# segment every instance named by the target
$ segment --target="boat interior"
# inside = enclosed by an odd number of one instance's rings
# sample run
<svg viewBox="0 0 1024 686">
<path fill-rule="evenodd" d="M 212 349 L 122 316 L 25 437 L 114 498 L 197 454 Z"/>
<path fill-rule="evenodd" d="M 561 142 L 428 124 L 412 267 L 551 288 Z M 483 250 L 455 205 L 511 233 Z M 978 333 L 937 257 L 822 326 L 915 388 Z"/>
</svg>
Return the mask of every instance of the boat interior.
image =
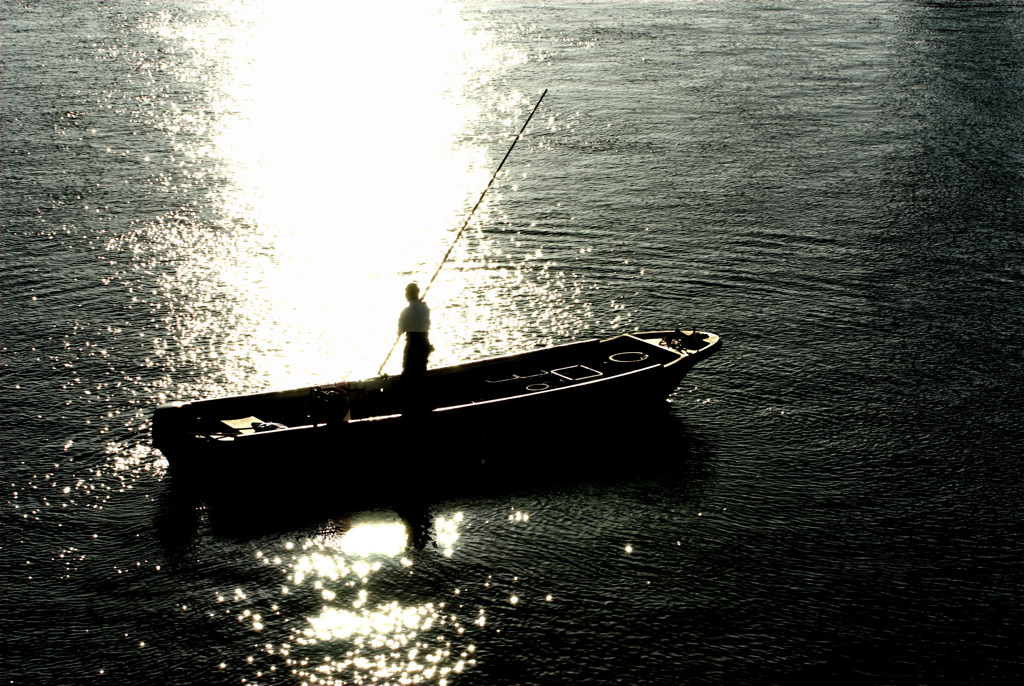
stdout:
<svg viewBox="0 0 1024 686">
<path fill-rule="evenodd" d="M 191 433 L 225 437 L 302 427 L 394 417 L 408 411 L 411 403 L 417 407 L 448 408 L 499 401 L 597 383 L 622 376 L 698 360 L 701 353 L 717 345 L 718 337 L 713 334 L 675 331 L 622 335 L 602 340 L 592 339 L 549 348 L 475 361 L 461 365 L 429 370 L 422 381 L 412 384 L 399 377 L 388 376 L 291 390 L 208 400 L 190 403 Z"/>
</svg>

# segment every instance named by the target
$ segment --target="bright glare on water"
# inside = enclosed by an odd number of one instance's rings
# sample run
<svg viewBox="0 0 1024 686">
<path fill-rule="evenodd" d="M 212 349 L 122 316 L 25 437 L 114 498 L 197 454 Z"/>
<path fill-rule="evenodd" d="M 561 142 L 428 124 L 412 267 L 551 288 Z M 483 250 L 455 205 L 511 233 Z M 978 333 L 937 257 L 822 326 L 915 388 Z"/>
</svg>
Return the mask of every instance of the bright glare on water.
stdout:
<svg viewBox="0 0 1024 686">
<path fill-rule="evenodd" d="M 170 333 L 181 343 L 182 364 L 214 367 L 223 378 L 276 386 L 375 373 L 395 337 L 395 323 L 406 281 L 427 284 L 536 98 L 536 93 L 498 92 L 488 86 L 494 72 L 514 67 L 525 55 L 470 29 L 451 2 L 409 2 L 395 5 L 320 3 L 297 9 L 285 3 L 228 3 L 216 10 L 221 20 L 198 25 L 161 10 L 146 28 L 160 44 L 143 68 L 169 70 L 171 79 L 202 84 L 201 97 L 165 98 L 147 114 L 173 140 L 173 159 L 190 170 L 183 179 L 195 187 L 170 189 L 201 209 L 202 219 L 172 215 L 140 228 L 136 240 L 156 241 L 161 258 L 178 264 L 164 283 Z M 436 361 L 452 360 L 451 346 L 489 328 L 488 313 L 496 306 L 492 273 L 474 268 L 488 251 L 479 236 L 473 257 L 466 254 L 464 235 L 427 297 L 435 312 Z M 496 187 L 474 219 L 482 222 L 502 192 Z M 158 61 L 162 52 L 179 56 L 167 64 Z M 401 360 L 395 354 L 386 369 L 395 372 Z M 209 174 L 217 176 L 216 192 L 209 192 Z M 521 179 L 525 163 L 511 161 Z M 403 51 L 381 48 L 401 43 Z M 529 155 L 527 142 L 518 153 Z"/>
<path fill-rule="evenodd" d="M 291 629 L 279 644 L 262 643 L 258 656 L 250 656 L 249 662 L 280 659 L 302 683 L 348 683 L 348 679 L 391 680 L 401 683 L 444 683 L 475 663 L 475 645 L 462 638 L 465 631 L 458 615 L 445 611 L 445 601 L 409 604 L 378 596 L 369 585 L 374 576 L 387 572 L 414 575 L 414 563 L 404 555 L 409 537 L 405 523 L 395 517 L 369 516 L 351 521 L 344 532 L 332 531 L 298 542 L 289 540 L 277 551 L 256 551 L 255 562 L 280 571 L 280 583 L 275 587 L 261 589 L 262 601 L 253 600 L 241 587 L 219 595 L 217 601 L 229 607 L 225 612 L 259 633 L 281 622 L 282 611 Z M 435 523 L 439 540 L 451 545 L 458 537 L 457 530 L 463 514 L 458 513 L 449 520 L 441 518 Z M 319 607 L 317 611 L 302 618 L 288 618 L 286 607 Z M 476 627 L 486 624 L 483 610 L 472 618 Z"/>
</svg>

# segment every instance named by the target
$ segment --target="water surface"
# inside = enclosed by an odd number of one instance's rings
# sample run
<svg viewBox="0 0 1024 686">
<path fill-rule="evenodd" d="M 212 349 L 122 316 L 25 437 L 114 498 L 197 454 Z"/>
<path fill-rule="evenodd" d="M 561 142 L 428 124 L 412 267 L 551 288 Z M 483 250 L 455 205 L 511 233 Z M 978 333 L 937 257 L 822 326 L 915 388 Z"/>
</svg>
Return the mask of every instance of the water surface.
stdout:
<svg viewBox="0 0 1024 686">
<path fill-rule="evenodd" d="M 843 680 L 871 684 L 1001 683 L 1019 676 L 1022 619 L 1022 329 L 1024 270 L 1024 9 L 1019 2 L 415 2 L 359 7 L 346 3 L 209 2 L 3 2 L 3 547 L 3 675 L 13 684 L 613 683 L 772 684 Z M 374 375 L 390 348 L 406 282 L 428 280 L 543 89 L 550 93 L 430 292 L 436 365 L 635 329 L 699 326 L 721 334 L 725 348 L 690 374 L 660 416 L 638 426 L 618 421 L 613 398 L 607 415 L 567 427 L 558 441 L 512 425 L 499 440 L 522 455 L 487 472 L 476 487 L 352 512 L 351 493 L 390 485 L 345 484 L 298 507 L 272 491 L 244 492 L 229 513 L 191 501 L 149 442 L 151 409 L 162 400 L 247 392 Z M 441 470 L 458 437 L 430 437 L 423 452 Z"/>
</svg>

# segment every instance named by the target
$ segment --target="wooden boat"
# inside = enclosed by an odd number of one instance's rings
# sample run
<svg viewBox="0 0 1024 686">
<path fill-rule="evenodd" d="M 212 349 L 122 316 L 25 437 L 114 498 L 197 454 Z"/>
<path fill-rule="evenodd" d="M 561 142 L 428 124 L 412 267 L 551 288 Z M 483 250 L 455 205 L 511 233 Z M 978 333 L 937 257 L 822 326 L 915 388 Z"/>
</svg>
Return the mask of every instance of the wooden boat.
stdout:
<svg viewBox="0 0 1024 686">
<path fill-rule="evenodd" d="M 506 440 L 513 440 L 531 427 L 555 422 L 565 427 L 570 418 L 588 417 L 592 423 L 618 417 L 628 410 L 642 411 L 652 402 L 663 401 L 696 363 L 715 353 L 722 343 L 717 335 L 708 332 L 675 330 L 625 334 L 601 340 L 594 339 L 429 370 L 423 380 L 413 384 L 398 377 L 385 376 L 313 387 L 188 402 L 171 402 L 156 408 L 153 420 L 153 443 L 167 458 L 173 471 L 203 476 L 230 476 L 255 471 L 277 474 L 304 468 L 318 474 L 333 469 L 348 476 L 361 467 L 366 475 L 374 466 L 372 457 L 384 456 L 392 467 L 397 456 L 422 453 L 425 444 L 442 437 L 445 448 L 460 439 L 505 432 Z"/>
</svg>

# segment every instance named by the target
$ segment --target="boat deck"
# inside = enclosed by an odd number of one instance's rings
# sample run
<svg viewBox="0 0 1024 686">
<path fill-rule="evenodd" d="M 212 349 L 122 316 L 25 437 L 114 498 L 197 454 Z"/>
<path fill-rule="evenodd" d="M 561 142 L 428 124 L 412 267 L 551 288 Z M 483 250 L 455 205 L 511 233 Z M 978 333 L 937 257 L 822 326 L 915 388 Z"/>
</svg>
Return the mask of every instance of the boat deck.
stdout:
<svg viewBox="0 0 1024 686">
<path fill-rule="evenodd" d="M 430 370 L 418 386 L 407 385 L 400 377 L 377 377 L 360 381 L 187 403 L 177 414 L 179 430 L 194 436 L 223 437 L 243 437 L 266 431 L 328 425 L 333 426 L 386 419 L 410 413 L 469 410 L 468 418 L 491 407 L 498 411 L 535 412 L 544 408 L 568 411 L 580 403 L 603 398 L 616 403 L 624 398 L 650 395 L 662 398 L 675 386 L 693 363 L 718 347 L 718 337 L 712 334 L 691 335 L 667 332 L 647 332 L 599 340 L 595 339 Z"/>
<path fill-rule="evenodd" d="M 624 336 L 604 341 L 594 340 L 528 353 L 513 359 L 503 358 L 500 364 L 493 367 L 469 365 L 454 368 L 427 379 L 432 387 L 429 393 L 436 407 L 490 402 L 514 397 L 553 391 L 630 374 L 654 366 L 667 365 L 679 359 L 679 353 L 630 336 Z"/>
</svg>

